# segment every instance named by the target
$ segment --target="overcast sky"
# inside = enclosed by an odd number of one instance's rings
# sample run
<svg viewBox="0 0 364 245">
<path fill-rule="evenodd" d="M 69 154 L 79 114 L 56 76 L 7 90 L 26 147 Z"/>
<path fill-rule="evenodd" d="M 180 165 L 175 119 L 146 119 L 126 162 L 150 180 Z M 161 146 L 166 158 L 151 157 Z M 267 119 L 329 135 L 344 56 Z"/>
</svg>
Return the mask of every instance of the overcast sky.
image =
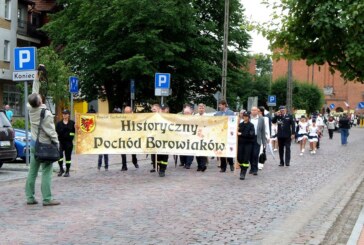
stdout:
<svg viewBox="0 0 364 245">
<path fill-rule="evenodd" d="M 271 11 L 264 5 L 262 5 L 260 0 L 240 0 L 245 9 L 245 14 L 248 20 L 251 20 L 259 22 L 264 22 L 269 20 Z M 265 53 L 263 54 L 271 53 L 269 49 L 268 48 L 269 43 L 267 39 L 266 39 L 261 35 L 254 31 L 249 33 L 251 35 L 252 39 L 252 44 L 249 50 L 252 53 Z"/>
</svg>

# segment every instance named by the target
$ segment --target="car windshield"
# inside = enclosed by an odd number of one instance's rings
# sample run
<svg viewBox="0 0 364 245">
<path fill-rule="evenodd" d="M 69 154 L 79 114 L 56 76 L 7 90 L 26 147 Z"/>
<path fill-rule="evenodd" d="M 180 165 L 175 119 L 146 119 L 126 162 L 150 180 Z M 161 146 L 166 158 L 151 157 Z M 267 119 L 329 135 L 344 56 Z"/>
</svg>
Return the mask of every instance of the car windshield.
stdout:
<svg viewBox="0 0 364 245">
<path fill-rule="evenodd" d="M 4 112 L 2 111 L 0 111 L 0 127 L 11 127 L 11 124 L 7 118 Z"/>
</svg>

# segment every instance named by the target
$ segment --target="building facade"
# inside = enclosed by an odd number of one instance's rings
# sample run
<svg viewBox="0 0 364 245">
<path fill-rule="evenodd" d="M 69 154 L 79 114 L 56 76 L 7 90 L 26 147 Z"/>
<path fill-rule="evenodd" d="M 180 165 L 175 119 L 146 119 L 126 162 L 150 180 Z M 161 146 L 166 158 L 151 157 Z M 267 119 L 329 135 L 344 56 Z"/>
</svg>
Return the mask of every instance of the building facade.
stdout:
<svg viewBox="0 0 364 245">
<path fill-rule="evenodd" d="M 14 112 L 14 116 L 24 116 L 24 102 L 23 91 L 20 91 L 17 83 L 12 81 L 13 65 L 13 49 L 16 47 L 26 47 L 30 46 L 38 48 L 49 44 L 46 35 L 38 29 L 47 22 L 47 14 L 55 9 L 56 5 L 56 1 L 42 0 L 0 0 L 0 108 L 4 107 L 8 103 Z"/>
<path fill-rule="evenodd" d="M 340 71 L 336 71 L 333 75 L 329 70 L 329 65 L 325 64 L 321 66 L 315 65 L 307 66 L 305 60 L 301 60 L 297 61 L 292 61 L 292 71 L 293 79 L 296 80 L 317 85 L 323 92 L 325 96 L 325 104 L 322 109 L 323 113 L 326 109 L 327 112 L 336 111 L 347 111 L 349 108 L 351 112 L 362 112 L 357 110 L 356 109 L 358 103 L 364 101 L 364 84 L 359 83 L 355 83 L 352 81 L 345 81 L 340 75 Z M 287 60 L 281 59 L 278 61 L 273 61 L 273 73 L 272 75 L 273 81 L 281 77 L 287 76 L 288 66 Z"/>
</svg>

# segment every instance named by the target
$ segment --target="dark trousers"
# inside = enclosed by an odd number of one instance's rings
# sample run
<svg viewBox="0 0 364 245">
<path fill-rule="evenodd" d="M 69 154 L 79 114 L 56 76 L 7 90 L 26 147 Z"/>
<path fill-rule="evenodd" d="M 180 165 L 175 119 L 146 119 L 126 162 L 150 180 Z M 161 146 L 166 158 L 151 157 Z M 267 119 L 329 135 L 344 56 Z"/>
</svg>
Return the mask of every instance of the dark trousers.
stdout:
<svg viewBox="0 0 364 245">
<path fill-rule="evenodd" d="M 291 151 L 290 149 L 291 145 L 291 138 L 278 138 L 279 153 L 280 159 L 280 164 L 282 165 L 286 164 L 286 166 L 288 166 L 290 165 Z M 284 156 L 284 152 L 285 154 L 285 159 Z"/>
<path fill-rule="evenodd" d="M 227 163 L 228 162 L 230 166 L 233 166 L 234 162 L 233 164 L 233 158 L 220 157 L 222 158 L 220 158 L 221 163 L 221 167 L 220 165 L 222 171 L 226 171 Z"/>
<path fill-rule="evenodd" d="M 182 164 L 185 166 L 191 166 L 194 158 L 194 156 L 185 156 L 181 155 L 180 158 L 181 165 Z"/>
<path fill-rule="evenodd" d="M 334 129 L 328 129 L 329 134 L 329 138 L 332 139 L 333 137 Z"/>
<path fill-rule="evenodd" d="M 243 143 L 239 143 L 238 146 L 238 154 L 237 159 L 239 163 L 239 164 L 248 163 L 250 162 L 250 158 L 252 153 L 253 146 L 253 142 L 245 142 Z"/>
<path fill-rule="evenodd" d="M 108 169 L 109 161 L 108 154 L 100 154 L 98 157 L 98 169 L 100 169 L 102 165 L 102 160 L 104 156 L 105 168 L 106 169 Z"/>
<path fill-rule="evenodd" d="M 59 153 L 60 151 L 60 158 L 58 162 L 60 167 L 60 171 L 63 171 L 63 155 L 65 156 L 66 170 L 68 172 L 70 168 L 71 164 L 71 156 L 73 147 L 73 143 L 71 142 L 60 142 Z"/>
<path fill-rule="evenodd" d="M 252 148 L 250 158 L 251 172 L 253 173 L 257 173 L 258 171 L 258 162 L 259 156 L 260 146 L 257 142 L 256 138 L 255 137 L 255 142 L 252 144 Z"/>
<path fill-rule="evenodd" d="M 207 157 L 201 156 L 196 156 L 197 166 L 198 164 L 198 169 L 204 169 L 206 167 L 207 161 Z"/>
<path fill-rule="evenodd" d="M 122 165 L 126 165 L 127 163 L 127 155 L 125 154 L 121 154 L 122 161 Z M 137 159 L 135 154 L 132 154 L 132 162 L 135 166 L 137 163 Z"/>
</svg>

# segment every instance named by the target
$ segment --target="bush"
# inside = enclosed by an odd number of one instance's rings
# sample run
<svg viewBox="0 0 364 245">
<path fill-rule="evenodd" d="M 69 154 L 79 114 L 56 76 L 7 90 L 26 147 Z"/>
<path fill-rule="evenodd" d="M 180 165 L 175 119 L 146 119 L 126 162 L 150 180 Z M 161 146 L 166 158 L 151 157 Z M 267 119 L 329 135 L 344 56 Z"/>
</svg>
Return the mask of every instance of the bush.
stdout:
<svg viewBox="0 0 364 245">
<path fill-rule="evenodd" d="M 25 129 L 25 120 L 23 119 L 18 119 L 12 123 L 13 128 Z"/>
</svg>

